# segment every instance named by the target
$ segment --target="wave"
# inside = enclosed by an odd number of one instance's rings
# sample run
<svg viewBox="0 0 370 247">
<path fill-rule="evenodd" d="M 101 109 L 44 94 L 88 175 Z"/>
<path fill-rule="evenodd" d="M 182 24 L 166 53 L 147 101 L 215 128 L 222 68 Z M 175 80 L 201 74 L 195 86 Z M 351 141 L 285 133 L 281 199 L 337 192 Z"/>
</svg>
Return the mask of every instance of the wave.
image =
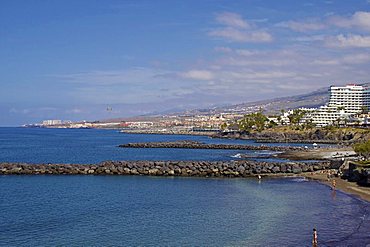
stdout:
<svg viewBox="0 0 370 247">
<path fill-rule="evenodd" d="M 293 178 L 292 181 L 295 182 L 305 182 L 310 181 L 308 179 L 303 177 L 298 177 L 300 178 Z"/>
<path fill-rule="evenodd" d="M 230 157 L 237 158 L 241 158 L 241 155 L 243 155 L 239 153 L 234 155 L 233 155 Z"/>
</svg>

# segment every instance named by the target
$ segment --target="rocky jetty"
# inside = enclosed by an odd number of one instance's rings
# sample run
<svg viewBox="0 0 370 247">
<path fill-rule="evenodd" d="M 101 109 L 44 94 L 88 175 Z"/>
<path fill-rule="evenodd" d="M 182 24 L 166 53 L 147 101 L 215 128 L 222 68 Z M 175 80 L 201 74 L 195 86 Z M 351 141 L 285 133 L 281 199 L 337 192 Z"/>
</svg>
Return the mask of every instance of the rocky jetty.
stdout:
<svg viewBox="0 0 370 247">
<path fill-rule="evenodd" d="M 245 150 L 261 150 L 282 151 L 305 150 L 301 147 L 287 146 L 277 146 L 255 145 L 250 145 L 228 144 L 208 144 L 200 142 L 194 141 L 176 141 L 174 142 L 156 142 L 134 143 L 130 143 L 119 145 L 119 147 L 124 148 L 173 148 L 196 149 L 222 149 Z"/>
<path fill-rule="evenodd" d="M 254 176 L 258 174 L 293 174 L 298 174 L 302 172 L 310 172 L 329 169 L 338 169 L 338 163 L 331 161 L 326 161 L 311 163 L 298 162 L 278 163 L 267 162 L 245 161 L 150 161 L 106 161 L 98 164 L 38 164 L 16 163 L 0 163 L 0 174 L 4 175 L 17 174 L 27 174 L 32 175 L 36 174 L 75 175 L 81 174 L 92 175 L 138 175 L 161 176 L 177 176 L 216 177 L 245 177 Z"/>
</svg>

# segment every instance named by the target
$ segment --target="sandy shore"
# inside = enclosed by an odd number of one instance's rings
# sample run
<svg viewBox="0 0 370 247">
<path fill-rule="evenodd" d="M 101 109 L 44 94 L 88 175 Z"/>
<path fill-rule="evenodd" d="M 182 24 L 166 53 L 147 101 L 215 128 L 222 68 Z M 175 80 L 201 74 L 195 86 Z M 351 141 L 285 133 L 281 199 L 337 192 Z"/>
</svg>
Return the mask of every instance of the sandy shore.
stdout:
<svg viewBox="0 0 370 247">
<path fill-rule="evenodd" d="M 369 202 L 370 202 L 370 187 L 362 187 L 358 185 L 354 182 L 349 182 L 343 179 L 336 177 L 332 178 L 335 179 L 336 183 L 336 189 L 360 198 Z M 303 173 L 302 176 L 307 177 L 305 178 L 316 180 L 321 182 L 329 186 L 332 186 L 332 181 L 327 179 L 327 171 L 323 171 L 321 172 L 307 173 Z"/>
<path fill-rule="evenodd" d="M 356 156 L 356 154 L 352 148 L 350 147 L 339 147 L 335 148 L 326 148 L 310 149 L 302 151 L 290 150 L 292 151 L 287 151 L 278 155 L 279 158 L 284 158 L 292 160 L 321 160 L 337 158 L 346 158 Z"/>
</svg>

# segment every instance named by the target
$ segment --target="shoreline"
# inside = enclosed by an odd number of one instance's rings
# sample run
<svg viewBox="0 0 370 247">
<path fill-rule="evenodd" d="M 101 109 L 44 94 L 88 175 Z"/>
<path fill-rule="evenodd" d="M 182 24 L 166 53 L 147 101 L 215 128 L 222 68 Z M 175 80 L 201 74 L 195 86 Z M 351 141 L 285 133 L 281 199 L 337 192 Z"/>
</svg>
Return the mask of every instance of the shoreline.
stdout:
<svg viewBox="0 0 370 247">
<path fill-rule="evenodd" d="M 336 180 L 336 190 L 338 190 L 342 192 L 361 199 L 370 203 L 370 187 L 363 187 L 358 185 L 354 182 L 350 182 L 339 177 L 331 178 Z M 332 187 L 331 180 L 328 181 L 327 174 L 328 173 L 314 172 L 316 173 L 312 173 L 302 174 L 302 176 L 308 179 L 321 183 L 330 187 L 331 188 Z"/>
<path fill-rule="evenodd" d="M 348 159 L 355 158 L 358 156 L 351 147 L 339 147 L 335 148 L 329 147 L 323 147 L 325 148 L 321 148 L 313 149 L 312 148 L 305 150 L 288 150 L 282 153 L 278 154 L 277 153 L 277 157 L 285 159 L 294 160 L 320 160 L 339 159 L 343 159 L 341 158 Z"/>
<path fill-rule="evenodd" d="M 121 133 L 128 134 L 139 134 L 162 135 L 179 135 L 202 136 L 206 136 L 212 138 L 224 139 L 239 140 L 252 140 L 258 143 L 302 143 L 311 144 L 315 143 L 322 144 L 332 144 L 334 145 L 349 144 L 344 141 L 335 140 L 305 139 L 297 140 L 299 139 L 291 139 L 287 138 L 281 139 L 268 138 L 264 137 L 250 136 L 241 134 L 235 135 L 223 135 L 222 132 L 218 132 L 212 131 L 208 132 L 194 131 L 178 131 L 174 130 L 170 131 L 166 131 L 144 130 L 120 130 Z"/>
</svg>

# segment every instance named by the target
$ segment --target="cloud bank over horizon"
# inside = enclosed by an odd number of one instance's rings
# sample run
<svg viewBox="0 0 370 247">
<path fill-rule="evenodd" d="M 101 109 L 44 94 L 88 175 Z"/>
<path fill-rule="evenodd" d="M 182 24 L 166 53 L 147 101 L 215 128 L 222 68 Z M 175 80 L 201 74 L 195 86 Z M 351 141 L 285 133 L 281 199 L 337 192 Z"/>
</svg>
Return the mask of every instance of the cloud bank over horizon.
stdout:
<svg viewBox="0 0 370 247">
<path fill-rule="evenodd" d="M 218 0 L 211 3 L 191 1 L 179 5 L 166 1 L 160 1 L 156 4 L 150 1 L 132 2 L 108 1 L 108 4 L 94 1 L 88 6 L 82 3 L 66 1 L 55 6 L 45 3 L 39 6 L 19 6 L 10 1 L 4 4 L 0 21 L 9 27 L 0 31 L 0 58 L 3 88 L 0 92 L 0 126 L 24 124 L 50 118 L 78 120 L 90 120 L 147 114 L 154 111 L 165 111 L 171 109 L 190 109 L 240 103 L 304 93 L 334 84 L 345 84 L 351 82 L 370 83 L 370 4 L 367 0 L 335 3 L 310 1 L 304 2 L 281 1 L 279 5 L 274 1 L 226 1 Z M 115 106 L 112 112 L 106 112 L 106 106 Z M 31 24 L 27 20 L 31 17 L 35 19 Z"/>
</svg>

